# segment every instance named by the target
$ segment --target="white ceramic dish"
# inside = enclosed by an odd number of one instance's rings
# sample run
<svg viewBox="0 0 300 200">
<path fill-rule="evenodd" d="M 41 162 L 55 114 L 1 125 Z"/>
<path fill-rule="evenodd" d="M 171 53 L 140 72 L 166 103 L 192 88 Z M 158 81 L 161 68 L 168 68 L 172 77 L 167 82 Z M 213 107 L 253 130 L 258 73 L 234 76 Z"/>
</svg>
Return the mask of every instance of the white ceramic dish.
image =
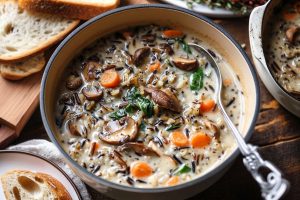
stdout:
<svg viewBox="0 0 300 200">
<path fill-rule="evenodd" d="M 55 164 L 49 161 L 42 157 L 32 154 L 24 152 L 18 151 L 0 151 L 0 176 L 8 171 L 13 170 L 28 170 L 36 172 L 40 172 L 48 174 L 52 176 L 61 182 L 65 187 L 71 196 L 73 200 L 82 200 L 79 192 L 75 185 L 65 172 L 61 169 Z M 0 198 L 1 200 L 5 199 L 4 192 L 0 183 Z"/>
<path fill-rule="evenodd" d="M 220 8 L 211 8 L 205 5 L 198 4 L 194 3 L 193 6 L 193 8 L 189 8 L 184 0 L 160 0 L 163 2 L 191 10 L 209 17 L 218 18 L 227 18 L 242 17 L 247 16 L 251 13 L 242 14 L 236 13 L 236 12 Z"/>
<path fill-rule="evenodd" d="M 277 82 L 272 75 L 267 65 L 263 47 L 265 42 L 264 38 L 268 37 L 265 33 L 266 26 L 271 19 L 274 9 L 279 6 L 284 0 L 270 0 L 268 3 L 262 6 L 255 8 L 251 14 L 250 18 L 249 27 L 249 33 L 251 50 L 254 63 L 257 71 L 261 79 L 269 91 L 278 102 L 290 112 L 299 117 L 300 117 L 300 101 L 293 97 L 282 88 Z"/>
</svg>

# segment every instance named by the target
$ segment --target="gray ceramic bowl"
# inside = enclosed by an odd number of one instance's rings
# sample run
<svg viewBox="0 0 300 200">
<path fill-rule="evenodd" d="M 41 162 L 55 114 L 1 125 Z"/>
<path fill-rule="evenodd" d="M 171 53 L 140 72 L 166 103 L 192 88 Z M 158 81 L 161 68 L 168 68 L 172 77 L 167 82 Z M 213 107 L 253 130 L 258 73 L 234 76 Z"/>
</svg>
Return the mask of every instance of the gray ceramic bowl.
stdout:
<svg viewBox="0 0 300 200">
<path fill-rule="evenodd" d="M 249 28 L 250 44 L 254 63 L 257 71 L 261 79 L 269 91 L 279 103 L 289 111 L 300 118 L 300 100 L 298 100 L 292 96 L 282 88 L 280 84 L 275 80 L 268 67 L 266 62 L 265 53 L 263 47 L 265 46 L 264 41 L 265 43 L 267 37 L 268 37 L 266 29 L 267 24 L 272 20 L 271 18 L 275 8 L 281 5 L 285 0 L 270 0 L 267 4 L 261 6 L 254 9 L 250 16 Z"/>
<path fill-rule="evenodd" d="M 224 57 L 228 60 L 239 77 L 244 90 L 245 100 L 245 119 L 241 130 L 246 140 L 250 138 L 259 110 L 259 91 L 258 82 L 255 73 L 247 56 L 237 42 L 227 33 L 221 28 L 208 19 L 191 12 L 187 10 L 163 5 L 140 5 L 119 8 L 98 16 L 83 24 L 69 35 L 59 46 L 55 51 L 47 65 L 43 76 L 40 99 L 40 106 L 43 122 L 47 132 L 52 141 L 60 151 L 69 165 L 78 176 L 86 183 L 98 191 L 116 199 L 174 199 L 183 199 L 194 195 L 204 190 L 217 181 L 226 171 L 237 156 L 239 152 L 237 148 L 225 158 L 223 162 L 205 173 L 201 177 L 177 186 L 161 188 L 145 189 L 135 188 L 116 184 L 95 176 L 75 162 L 63 149 L 60 145 L 55 135 L 60 132 L 56 128 L 54 115 L 56 94 L 60 85 L 60 81 L 67 65 L 82 49 L 103 35 L 131 26 L 157 23 L 155 24 L 169 25 L 176 24 L 177 27 L 187 28 L 193 30 L 206 36 L 213 41 L 213 46 L 221 51 Z"/>
</svg>

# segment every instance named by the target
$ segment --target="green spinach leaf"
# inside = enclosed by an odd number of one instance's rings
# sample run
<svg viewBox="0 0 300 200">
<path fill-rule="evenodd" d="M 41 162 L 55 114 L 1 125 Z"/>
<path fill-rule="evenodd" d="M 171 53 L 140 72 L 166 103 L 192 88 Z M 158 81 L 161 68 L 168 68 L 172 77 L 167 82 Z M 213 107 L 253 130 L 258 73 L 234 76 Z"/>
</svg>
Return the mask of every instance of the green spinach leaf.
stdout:
<svg viewBox="0 0 300 200">
<path fill-rule="evenodd" d="M 184 41 L 185 40 L 181 38 L 177 40 L 179 44 L 180 44 L 182 48 L 186 53 L 191 54 L 192 52 L 189 45 Z"/>
<path fill-rule="evenodd" d="M 191 168 L 185 164 L 181 164 L 178 169 L 173 172 L 174 175 L 177 175 L 190 172 L 191 170 Z"/>
<path fill-rule="evenodd" d="M 181 124 L 179 123 L 175 124 L 172 124 L 165 128 L 167 129 L 164 130 L 169 131 L 174 130 L 180 128 L 181 126 Z"/>
<path fill-rule="evenodd" d="M 126 110 L 126 112 L 131 113 L 135 112 L 134 111 L 135 106 L 136 107 L 144 113 L 147 117 L 151 117 L 153 114 L 154 110 L 154 106 L 153 102 L 146 98 L 141 95 L 136 87 L 132 87 L 132 88 L 128 90 L 125 96 L 125 100 L 129 101 L 131 106 L 129 108 L 127 105 Z"/>
<path fill-rule="evenodd" d="M 146 125 L 144 121 L 142 121 L 139 127 L 139 130 L 143 132 L 145 131 L 146 127 Z"/>
<path fill-rule="evenodd" d="M 151 117 L 153 114 L 154 108 L 154 104 L 148 99 L 144 97 L 140 97 L 136 99 L 136 104 L 139 109 L 148 117 Z"/>
<path fill-rule="evenodd" d="M 116 120 L 121 119 L 121 118 L 126 116 L 127 114 L 125 109 L 121 109 L 119 110 L 114 112 L 109 115 L 109 117 L 113 119 L 114 120 Z"/>
<path fill-rule="evenodd" d="M 196 71 L 191 74 L 189 83 L 190 85 L 190 89 L 195 91 L 199 91 L 202 87 L 203 89 L 204 81 L 204 74 L 202 68 L 198 68 Z"/>
</svg>

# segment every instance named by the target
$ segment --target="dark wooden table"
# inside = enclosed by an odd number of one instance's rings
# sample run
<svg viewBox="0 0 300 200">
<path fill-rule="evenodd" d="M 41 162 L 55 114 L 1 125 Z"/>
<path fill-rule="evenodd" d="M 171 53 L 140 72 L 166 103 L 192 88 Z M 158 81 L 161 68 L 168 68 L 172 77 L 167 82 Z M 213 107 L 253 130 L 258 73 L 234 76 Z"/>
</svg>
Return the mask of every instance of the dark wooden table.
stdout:
<svg viewBox="0 0 300 200">
<path fill-rule="evenodd" d="M 253 144 L 259 146 L 259 150 L 264 158 L 271 161 L 281 169 L 291 184 L 291 189 L 284 199 L 293 200 L 300 200 L 300 119 L 294 116 L 281 107 L 275 99 L 271 96 L 262 83 L 260 83 L 261 93 L 261 108 L 255 131 L 250 141 Z M 206 200 L 224 199 L 236 200 L 234 199 L 252 200 L 261 199 L 260 194 L 260 189 L 243 165 L 241 156 L 239 156 L 229 171 L 215 184 L 205 191 L 191 198 L 193 200 L 199 199 Z M 251 57 L 248 35 L 248 18 L 237 19 L 214 20 L 221 25 L 230 33 L 231 33 L 240 44 L 246 44 L 246 53 Z M 15 144 L 28 140 L 37 138 L 49 140 L 42 123 L 39 110 L 38 108 L 22 132 L 21 135 L 14 143 Z M 102 195 L 91 188 L 87 188 L 94 199 L 108 200 L 109 198 Z M 127 0 L 127 3 L 144 3 L 146 0 Z"/>
</svg>

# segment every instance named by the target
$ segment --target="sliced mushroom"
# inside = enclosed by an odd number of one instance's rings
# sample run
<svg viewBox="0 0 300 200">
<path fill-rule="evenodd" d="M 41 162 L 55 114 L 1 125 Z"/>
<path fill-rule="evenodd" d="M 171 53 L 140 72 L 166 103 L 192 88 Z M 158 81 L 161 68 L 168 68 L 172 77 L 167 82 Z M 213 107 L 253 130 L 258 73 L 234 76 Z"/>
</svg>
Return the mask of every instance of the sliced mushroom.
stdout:
<svg viewBox="0 0 300 200">
<path fill-rule="evenodd" d="M 138 127 L 136 122 L 130 117 L 123 117 L 122 119 L 108 122 L 103 128 L 103 132 L 99 134 L 100 139 L 107 143 L 116 145 L 123 144 L 127 142 L 132 141 L 136 138 L 138 130 Z"/>
<path fill-rule="evenodd" d="M 118 151 L 114 150 L 113 151 L 110 155 L 110 157 L 114 159 L 115 161 L 116 162 L 120 165 L 123 170 L 127 170 L 128 167 L 126 162 L 122 159 L 122 156 Z"/>
<path fill-rule="evenodd" d="M 173 55 L 174 53 L 173 49 L 172 48 L 169 44 L 165 43 L 161 43 L 160 45 L 159 43 L 159 47 L 165 51 L 168 55 Z"/>
<path fill-rule="evenodd" d="M 150 94 L 153 101 L 161 107 L 168 109 L 175 112 L 181 112 L 182 110 L 182 108 L 177 98 L 169 89 L 165 89 L 164 91 L 158 89 L 152 88 L 145 88 L 144 91 Z"/>
<path fill-rule="evenodd" d="M 92 80 L 96 78 L 97 78 L 97 74 L 96 73 L 97 69 L 101 68 L 100 67 L 100 64 L 96 62 L 92 61 L 90 61 L 86 63 L 84 67 L 83 74 L 84 78 L 87 80 Z"/>
<path fill-rule="evenodd" d="M 81 78 L 78 76 L 72 75 L 70 76 L 69 76 L 66 83 L 66 87 L 70 90 L 75 90 L 79 88 L 82 84 L 83 83 Z"/>
<path fill-rule="evenodd" d="M 198 69 L 198 61 L 195 59 L 190 59 L 178 57 L 172 59 L 172 63 L 178 68 L 186 71 L 192 71 L 196 69 L 197 67 Z"/>
<path fill-rule="evenodd" d="M 74 97 L 72 93 L 65 93 L 63 94 L 62 94 L 59 100 L 59 104 L 61 104 L 74 105 L 75 101 Z"/>
<path fill-rule="evenodd" d="M 100 99 L 103 95 L 103 91 L 100 89 L 94 86 L 87 86 L 82 89 L 83 96 L 84 95 L 87 99 L 88 100 L 92 101 L 96 101 L 100 100 Z"/>
<path fill-rule="evenodd" d="M 142 41 L 147 42 L 145 43 L 150 43 L 155 41 L 156 37 L 156 35 L 152 34 L 147 34 L 145 35 L 144 35 L 141 37 Z"/>
<path fill-rule="evenodd" d="M 148 47 L 143 47 L 145 48 L 140 48 L 136 50 L 133 57 L 134 63 L 134 64 L 138 66 L 142 64 L 143 64 L 144 61 L 147 56 L 149 56 L 150 52 L 150 48 Z"/>
<path fill-rule="evenodd" d="M 86 127 L 85 122 L 90 120 L 86 114 L 82 114 L 68 121 L 67 123 L 69 130 L 70 134 L 74 136 L 78 136 L 85 137 L 87 136 L 88 129 Z"/>
<path fill-rule="evenodd" d="M 159 154 L 152 149 L 153 148 L 148 147 L 141 143 L 133 142 L 130 142 L 126 143 L 118 147 L 118 150 L 122 152 L 122 151 L 131 150 L 132 150 L 139 154 L 144 155 L 155 156 L 159 156 Z"/>
<path fill-rule="evenodd" d="M 288 42 L 292 43 L 294 39 L 294 35 L 299 31 L 300 31 L 300 27 L 299 27 L 292 25 L 287 29 L 286 34 L 286 35 Z"/>
</svg>

